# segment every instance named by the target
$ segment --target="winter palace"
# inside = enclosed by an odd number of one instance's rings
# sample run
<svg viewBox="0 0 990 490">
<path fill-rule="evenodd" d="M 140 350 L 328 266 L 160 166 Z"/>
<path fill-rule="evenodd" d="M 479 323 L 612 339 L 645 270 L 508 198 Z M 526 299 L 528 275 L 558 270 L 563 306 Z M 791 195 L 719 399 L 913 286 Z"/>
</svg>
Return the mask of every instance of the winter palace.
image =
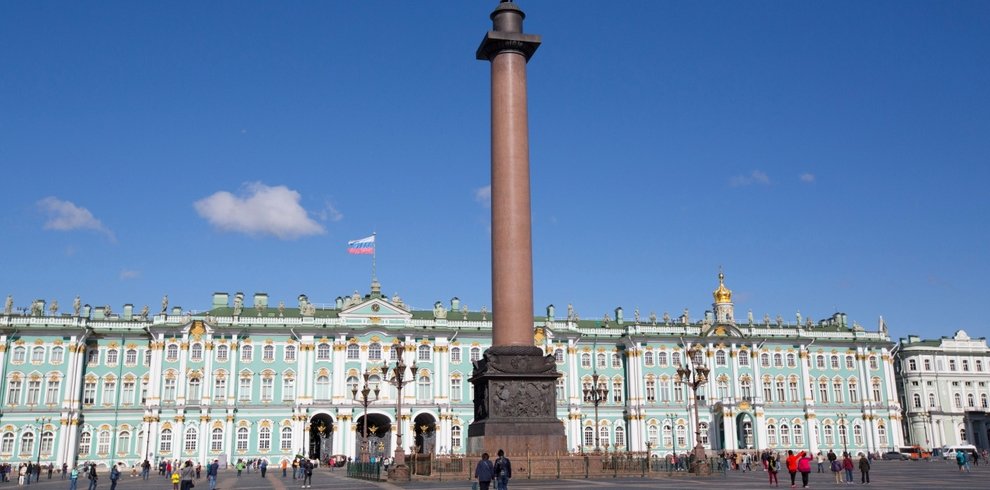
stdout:
<svg viewBox="0 0 990 490">
<path fill-rule="evenodd" d="M 160 313 L 84 305 L 77 299 L 68 314 L 39 299 L 26 308 L 14 308 L 9 297 L 0 324 L 0 379 L 4 406 L 0 415 L 0 460 L 66 463 L 155 460 L 264 458 L 277 463 L 298 453 L 313 457 L 356 456 L 366 430 L 372 455 L 390 454 L 400 433 L 403 447 L 412 452 L 463 453 L 473 415 L 471 369 L 491 341 L 491 311 L 470 309 L 456 298 L 425 311 L 410 309 L 398 296 L 384 297 L 376 280 L 368 294 L 341 297 L 320 307 L 301 294 L 291 307 L 270 304 L 267 294 L 214 293 L 209 310 L 192 314 L 163 300 Z M 735 317 L 731 294 L 720 272 L 712 306 L 700 319 L 669 314 L 625 317 L 622 307 L 598 320 L 580 319 L 570 305 L 562 316 L 550 305 L 534 322 L 534 342 L 555 358 L 560 376 L 556 389 L 557 409 L 572 451 L 649 451 L 657 455 L 688 452 L 695 443 L 695 402 L 702 443 L 711 450 L 789 448 L 885 451 L 903 443 L 901 409 L 894 376 L 894 347 L 884 327 L 868 332 L 839 313 L 826 320 Z M 695 398 L 677 376 L 678 365 L 704 363 L 711 371 Z M 398 389 L 383 379 L 385 366 L 395 367 L 400 349 L 407 368 L 400 413 L 396 414 Z M 358 400 L 367 384 L 369 396 L 367 407 Z"/>
</svg>

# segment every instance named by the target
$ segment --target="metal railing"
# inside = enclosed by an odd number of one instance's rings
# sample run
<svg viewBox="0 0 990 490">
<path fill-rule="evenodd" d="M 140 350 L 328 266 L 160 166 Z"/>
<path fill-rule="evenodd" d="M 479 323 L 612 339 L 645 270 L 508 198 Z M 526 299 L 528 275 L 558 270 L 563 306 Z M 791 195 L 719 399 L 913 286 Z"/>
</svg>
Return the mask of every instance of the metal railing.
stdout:
<svg viewBox="0 0 990 490">
<path fill-rule="evenodd" d="M 349 462 L 346 468 L 348 477 L 353 478 L 375 481 L 382 481 L 387 479 L 384 474 L 382 465 L 380 462 L 370 463 L 365 463 Z"/>
</svg>

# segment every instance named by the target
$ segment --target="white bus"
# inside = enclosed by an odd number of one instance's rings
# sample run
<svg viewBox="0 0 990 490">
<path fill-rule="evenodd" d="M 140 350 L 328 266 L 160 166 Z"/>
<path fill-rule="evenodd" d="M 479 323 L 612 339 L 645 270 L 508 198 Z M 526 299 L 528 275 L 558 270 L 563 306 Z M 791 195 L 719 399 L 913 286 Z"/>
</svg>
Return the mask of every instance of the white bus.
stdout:
<svg viewBox="0 0 990 490">
<path fill-rule="evenodd" d="M 962 451 L 967 453 L 968 458 L 972 459 L 978 449 L 972 445 L 954 445 L 952 446 L 944 446 L 940 449 L 944 459 L 951 460 L 955 460 L 957 452 Z"/>
</svg>

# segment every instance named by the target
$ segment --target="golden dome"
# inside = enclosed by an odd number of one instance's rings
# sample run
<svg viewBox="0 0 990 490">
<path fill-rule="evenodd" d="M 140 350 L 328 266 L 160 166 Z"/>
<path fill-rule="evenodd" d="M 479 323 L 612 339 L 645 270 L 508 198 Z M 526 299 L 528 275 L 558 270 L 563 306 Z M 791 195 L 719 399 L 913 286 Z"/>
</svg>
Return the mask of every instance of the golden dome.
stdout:
<svg viewBox="0 0 990 490">
<path fill-rule="evenodd" d="M 713 292 L 713 296 L 716 303 L 731 303 L 732 291 L 725 287 L 724 282 L 724 275 L 720 270 L 719 275 L 719 285 L 717 289 Z"/>
</svg>

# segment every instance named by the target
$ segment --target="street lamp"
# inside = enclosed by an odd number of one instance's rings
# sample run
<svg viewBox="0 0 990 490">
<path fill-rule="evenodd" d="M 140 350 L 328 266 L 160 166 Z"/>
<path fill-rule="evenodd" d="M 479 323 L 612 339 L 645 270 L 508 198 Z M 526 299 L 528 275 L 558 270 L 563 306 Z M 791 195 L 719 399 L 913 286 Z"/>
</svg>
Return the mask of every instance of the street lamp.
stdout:
<svg viewBox="0 0 990 490">
<path fill-rule="evenodd" d="M 363 439 L 359 458 L 359 462 L 367 464 L 370 460 L 370 451 L 368 437 L 368 423 L 367 410 L 369 405 L 373 402 L 378 400 L 380 389 L 377 383 L 372 391 L 369 385 L 370 374 L 366 369 L 363 375 L 364 385 L 360 392 L 356 385 L 352 388 L 352 395 L 354 400 L 363 406 L 364 410 L 363 425 Z M 374 395 L 374 399 L 369 398 L 369 394 L 373 391 Z"/>
<path fill-rule="evenodd" d="M 593 403 L 595 411 L 595 451 L 597 454 L 600 450 L 599 445 L 599 405 L 607 400 L 608 392 L 607 385 L 604 384 L 600 386 L 598 382 L 600 377 L 595 367 L 592 377 L 592 387 L 583 389 L 584 399 L 589 402 Z"/>
<path fill-rule="evenodd" d="M 406 366 L 403 357 L 405 345 L 401 343 L 395 346 L 397 354 L 397 362 L 393 368 L 389 368 L 388 361 L 384 361 L 383 370 L 384 376 L 383 381 L 395 387 L 397 391 L 397 405 L 396 412 L 397 434 L 394 456 L 394 463 L 390 470 L 396 479 L 408 479 L 409 471 L 405 463 L 405 454 L 402 445 L 402 425 L 401 420 L 402 390 L 404 385 L 414 381 L 418 368 L 415 362 L 409 367 L 411 374 L 410 378 L 405 377 Z"/>
<path fill-rule="evenodd" d="M 840 419 L 840 430 L 842 438 L 843 444 L 844 455 L 848 455 L 848 448 L 847 439 L 848 437 L 846 423 L 846 418 L 847 414 L 843 412 L 840 412 L 835 415 Z"/>
<path fill-rule="evenodd" d="M 672 448 L 673 455 L 675 460 L 677 459 L 676 446 L 676 432 L 675 430 L 676 414 L 672 413 L 668 413 L 667 416 L 671 423 Z"/>
<path fill-rule="evenodd" d="M 707 457 L 704 447 L 701 442 L 700 431 L 700 422 L 698 410 L 698 400 L 697 389 L 707 382 L 708 375 L 710 370 L 703 362 L 703 355 L 700 349 L 696 348 L 689 357 L 690 359 L 677 369 L 677 373 L 678 377 L 677 382 L 690 387 L 694 404 L 695 428 L 695 439 L 696 443 L 693 450 L 694 462 L 694 471 L 696 474 L 707 471 L 708 467 L 706 463 Z"/>
<path fill-rule="evenodd" d="M 50 423 L 52 419 L 51 417 L 39 417 L 35 419 L 36 423 L 36 431 L 37 435 L 36 440 L 39 448 L 38 451 L 38 455 L 36 463 L 36 466 L 40 466 L 41 446 L 41 438 L 42 430 L 44 425 Z"/>
</svg>

